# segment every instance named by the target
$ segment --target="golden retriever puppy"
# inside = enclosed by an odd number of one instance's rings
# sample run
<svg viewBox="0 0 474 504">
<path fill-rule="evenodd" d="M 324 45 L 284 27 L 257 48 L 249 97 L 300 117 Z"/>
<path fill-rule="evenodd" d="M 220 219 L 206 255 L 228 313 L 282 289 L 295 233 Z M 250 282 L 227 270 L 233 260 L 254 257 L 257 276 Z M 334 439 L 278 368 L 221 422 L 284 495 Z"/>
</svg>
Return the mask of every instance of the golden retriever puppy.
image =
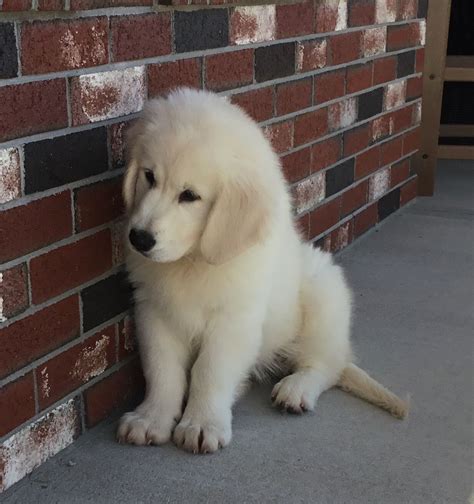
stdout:
<svg viewBox="0 0 474 504">
<path fill-rule="evenodd" d="M 213 452 L 231 441 L 232 406 L 244 381 L 252 374 L 260 376 L 268 369 L 274 369 L 283 358 L 289 365 L 290 373 L 274 386 L 272 397 L 275 406 L 297 413 L 313 409 L 320 393 L 337 384 L 403 418 L 407 405 L 381 386 L 352 363 L 350 339 L 351 295 L 340 267 L 334 264 L 330 255 L 303 243 L 294 225 L 288 188 L 282 173 L 279 160 L 258 126 L 241 109 L 216 94 L 181 88 L 164 99 L 151 100 L 130 134 L 130 160 L 124 181 L 123 192 L 128 212 L 128 271 L 135 290 L 135 313 L 140 352 L 147 386 L 145 399 L 137 409 L 122 416 L 118 430 L 119 441 L 140 445 L 165 443 L 172 437 L 178 446 L 195 453 Z"/>
</svg>

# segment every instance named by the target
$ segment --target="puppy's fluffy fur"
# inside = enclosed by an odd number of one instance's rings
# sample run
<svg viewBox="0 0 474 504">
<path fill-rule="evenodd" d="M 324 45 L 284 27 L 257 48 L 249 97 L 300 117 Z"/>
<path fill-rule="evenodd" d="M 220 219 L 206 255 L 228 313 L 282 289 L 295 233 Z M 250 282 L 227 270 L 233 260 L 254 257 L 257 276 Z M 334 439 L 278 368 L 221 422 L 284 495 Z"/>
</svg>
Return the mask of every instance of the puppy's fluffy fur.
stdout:
<svg viewBox="0 0 474 504">
<path fill-rule="evenodd" d="M 164 443 L 172 437 L 177 445 L 193 452 L 213 452 L 229 443 L 231 436 L 231 408 L 241 386 L 252 373 L 258 377 L 286 362 L 289 374 L 275 385 L 272 394 L 274 404 L 291 412 L 312 411 L 320 394 L 335 384 L 386 409 L 396 416 L 405 417 L 407 405 L 353 364 L 350 341 L 351 295 L 340 267 L 334 264 L 330 255 L 303 243 L 294 225 L 288 188 L 281 171 L 279 160 L 258 126 L 239 108 L 211 93 L 182 89 L 171 93 L 166 99 L 152 100 L 130 134 L 130 161 L 124 182 L 124 197 L 129 215 L 129 228 L 147 232 L 157 243 L 147 252 L 139 253 L 129 245 L 127 264 L 131 280 L 136 288 L 136 325 L 147 388 L 144 402 L 134 411 L 123 416 L 118 429 L 118 440 L 140 445 Z"/>
</svg>

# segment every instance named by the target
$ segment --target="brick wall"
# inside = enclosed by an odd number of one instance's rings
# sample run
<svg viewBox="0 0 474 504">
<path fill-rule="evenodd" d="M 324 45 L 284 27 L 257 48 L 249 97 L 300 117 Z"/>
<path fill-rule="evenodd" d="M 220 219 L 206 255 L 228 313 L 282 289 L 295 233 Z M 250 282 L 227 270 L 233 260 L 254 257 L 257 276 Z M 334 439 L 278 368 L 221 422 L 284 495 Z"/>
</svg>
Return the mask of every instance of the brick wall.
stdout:
<svg viewBox="0 0 474 504">
<path fill-rule="evenodd" d="M 416 178 L 411 161 L 418 145 L 426 2 L 414 0 L 313 0 L 289 5 L 204 8 L 196 10 L 161 7 L 150 1 L 84 0 L 2 0 L 0 18 L 0 484 L 5 489 L 45 460 L 142 390 L 142 378 L 134 349 L 133 326 L 128 314 L 129 292 L 122 269 L 120 184 L 123 167 L 123 133 L 148 96 L 156 96 L 179 84 L 206 88 L 231 96 L 233 101 L 247 110 L 260 124 L 279 153 L 295 198 L 295 212 L 304 237 L 329 250 L 338 251 L 416 196 Z"/>
</svg>

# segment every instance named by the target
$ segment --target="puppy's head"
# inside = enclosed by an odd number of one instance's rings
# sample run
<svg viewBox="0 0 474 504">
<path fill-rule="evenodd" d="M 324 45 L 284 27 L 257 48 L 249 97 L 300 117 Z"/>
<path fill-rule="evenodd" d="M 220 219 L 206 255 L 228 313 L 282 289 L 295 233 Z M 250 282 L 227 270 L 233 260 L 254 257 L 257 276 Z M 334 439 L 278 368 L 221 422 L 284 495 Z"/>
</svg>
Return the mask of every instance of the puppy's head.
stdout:
<svg viewBox="0 0 474 504">
<path fill-rule="evenodd" d="M 268 185 L 267 172 L 275 169 L 276 158 L 258 126 L 239 109 L 226 100 L 211 93 L 186 89 L 174 91 L 167 98 L 150 101 L 142 116 L 130 131 L 128 139 L 130 158 L 124 181 L 123 192 L 129 218 L 128 239 L 131 250 L 157 262 L 172 262 L 187 256 L 201 256 L 211 264 L 222 264 L 260 241 L 266 233 L 274 202 L 273 194 Z"/>
</svg>

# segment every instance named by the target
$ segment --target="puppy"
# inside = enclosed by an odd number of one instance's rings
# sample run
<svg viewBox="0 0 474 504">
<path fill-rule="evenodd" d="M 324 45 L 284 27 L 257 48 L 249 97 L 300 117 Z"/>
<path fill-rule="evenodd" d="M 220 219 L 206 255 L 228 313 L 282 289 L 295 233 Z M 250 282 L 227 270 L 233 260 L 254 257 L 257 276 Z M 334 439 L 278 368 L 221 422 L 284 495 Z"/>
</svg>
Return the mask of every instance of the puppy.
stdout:
<svg viewBox="0 0 474 504">
<path fill-rule="evenodd" d="M 295 414 L 313 409 L 320 394 L 335 384 L 403 418 L 408 406 L 353 364 L 350 341 L 351 295 L 341 268 L 333 263 L 331 256 L 303 242 L 295 227 L 288 187 L 282 174 L 279 160 L 258 126 L 241 109 L 215 94 L 180 88 L 164 99 L 151 100 L 130 134 L 130 159 L 123 185 L 123 193 L 128 213 L 128 272 L 135 289 L 137 334 L 147 388 L 144 401 L 136 410 L 123 416 L 118 427 L 118 440 L 138 445 L 166 443 L 172 437 L 178 446 L 194 453 L 209 453 L 227 445 L 231 439 L 232 406 L 243 383 L 252 374 L 260 377 L 284 360 L 289 366 L 289 374 L 275 385 L 272 395 L 274 405 Z"/>
</svg>

